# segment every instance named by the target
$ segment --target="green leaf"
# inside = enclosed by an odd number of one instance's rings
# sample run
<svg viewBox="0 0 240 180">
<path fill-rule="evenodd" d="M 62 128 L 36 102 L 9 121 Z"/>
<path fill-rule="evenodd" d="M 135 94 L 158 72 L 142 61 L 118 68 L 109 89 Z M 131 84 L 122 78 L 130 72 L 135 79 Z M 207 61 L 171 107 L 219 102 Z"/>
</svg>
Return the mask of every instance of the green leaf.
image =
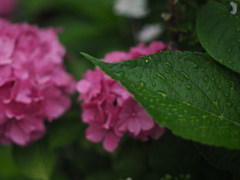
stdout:
<svg viewBox="0 0 240 180">
<path fill-rule="evenodd" d="M 40 180 L 49 180 L 53 169 L 55 164 L 55 157 L 53 153 L 54 152 L 49 151 L 45 144 L 39 142 L 32 145 L 25 147 L 24 148 L 15 146 L 13 150 L 13 153 L 16 163 L 22 172 L 29 177 L 32 178 Z"/>
<path fill-rule="evenodd" d="M 207 54 L 184 52 L 169 50 L 144 57 L 144 56 L 139 59 L 128 60 L 123 62 L 109 63 L 98 60 L 86 54 L 82 54 L 99 67 L 114 79 L 121 82 L 134 97 L 161 126 L 165 126 L 169 128 L 176 134 L 185 138 L 201 142 L 207 144 L 219 146 L 223 146 L 234 149 L 240 149 L 240 107 L 239 109 L 240 100 L 239 93 L 240 89 L 239 76 L 231 71 L 223 67 L 211 59 Z"/>
<path fill-rule="evenodd" d="M 200 11 L 198 16 L 196 25 L 197 27 L 197 31 L 200 42 L 207 52 L 217 61 L 231 69 L 235 71 L 240 72 L 240 14 L 238 13 L 234 15 L 230 14 L 230 12 L 227 7 L 220 3 L 214 2 L 210 2 Z"/>
<path fill-rule="evenodd" d="M 240 151 L 238 150 L 230 150 L 225 148 L 215 147 L 198 144 L 196 144 L 197 149 L 198 149 L 203 156 L 213 165 L 218 168 L 223 170 L 227 170 L 232 172 L 235 178 L 236 179 L 240 179 Z"/>
</svg>

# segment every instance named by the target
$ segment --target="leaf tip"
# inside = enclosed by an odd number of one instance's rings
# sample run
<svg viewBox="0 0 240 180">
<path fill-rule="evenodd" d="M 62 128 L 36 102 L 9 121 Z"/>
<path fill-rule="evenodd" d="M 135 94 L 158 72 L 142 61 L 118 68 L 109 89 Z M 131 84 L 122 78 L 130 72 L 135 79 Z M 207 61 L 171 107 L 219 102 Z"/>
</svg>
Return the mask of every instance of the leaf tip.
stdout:
<svg viewBox="0 0 240 180">
<path fill-rule="evenodd" d="M 99 60 L 95 58 L 94 57 L 87 54 L 88 53 L 80 52 L 80 54 L 82 54 L 85 58 L 89 60 L 96 65 L 98 64 Z"/>
</svg>

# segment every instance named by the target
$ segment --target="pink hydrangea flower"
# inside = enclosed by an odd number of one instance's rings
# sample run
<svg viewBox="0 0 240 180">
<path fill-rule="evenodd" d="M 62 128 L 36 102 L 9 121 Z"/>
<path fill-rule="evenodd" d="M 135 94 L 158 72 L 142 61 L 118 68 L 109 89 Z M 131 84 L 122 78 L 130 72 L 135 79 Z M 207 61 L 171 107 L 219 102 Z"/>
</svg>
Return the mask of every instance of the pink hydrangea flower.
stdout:
<svg viewBox="0 0 240 180">
<path fill-rule="evenodd" d="M 15 143 L 23 146 L 34 140 L 38 139 L 44 135 L 45 131 L 44 121 L 46 120 L 50 121 L 62 115 L 70 106 L 70 100 L 67 95 L 75 90 L 75 82 L 72 76 L 65 71 L 63 65 L 63 57 L 65 53 L 65 49 L 59 42 L 56 34 L 56 30 L 51 28 L 45 29 L 40 29 L 35 26 L 31 26 L 27 24 L 10 24 L 7 20 L 0 19 L 0 143 L 5 144 Z"/>
<path fill-rule="evenodd" d="M 164 132 L 164 128 L 159 127 L 140 105 L 134 100 L 132 95 L 119 83 L 103 73 L 99 68 L 95 68 L 95 70 L 89 70 L 83 75 L 83 79 L 78 82 L 76 87 L 78 92 L 80 93 L 79 100 L 84 102 L 81 104 L 82 110 L 82 121 L 89 125 L 86 130 L 86 138 L 92 142 L 103 142 L 104 149 L 110 152 L 114 151 L 117 147 L 120 140 L 124 133 L 128 133 L 132 137 L 146 142 L 150 137 L 157 140 Z M 149 54 L 153 54 L 162 50 L 171 49 L 170 44 L 166 45 L 162 42 L 156 41 L 147 46 L 142 43 L 135 47 L 131 48 L 129 52 L 115 51 L 107 54 L 103 60 L 109 62 L 124 61 L 122 60 L 129 59 L 138 58 Z"/>
<path fill-rule="evenodd" d="M 5 16 L 10 14 L 14 11 L 16 3 L 16 0 L 0 0 L 0 16 Z"/>
</svg>

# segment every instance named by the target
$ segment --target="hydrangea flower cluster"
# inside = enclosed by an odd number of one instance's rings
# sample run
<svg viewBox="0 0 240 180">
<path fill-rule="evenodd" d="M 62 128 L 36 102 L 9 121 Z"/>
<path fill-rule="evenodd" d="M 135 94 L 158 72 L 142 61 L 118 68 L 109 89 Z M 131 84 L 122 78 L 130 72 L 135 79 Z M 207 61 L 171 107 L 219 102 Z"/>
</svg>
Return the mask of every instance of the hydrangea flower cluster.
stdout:
<svg viewBox="0 0 240 180">
<path fill-rule="evenodd" d="M 16 3 L 16 0 L 0 0 L 0 16 L 5 16 L 10 14 L 14 11 Z"/>
<path fill-rule="evenodd" d="M 75 88 L 75 82 L 72 76 L 67 73 L 64 69 L 62 60 L 65 53 L 65 48 L 58 42 L 56 30 L 51 28 L 45 29 L 40 29 L 35 26 L 31 26 L 27 24 L 12 24 L 5 20 L 0 19 L 0 143 L 5 144 L 15 143 L 22 146 L 26 145 L 30 142 L 43 136 L 45 129 L 44 123 L 45 119 L 51 121 L 64 113 L 69 107 L 71 102 L 67 95 L 68 94 L 73 92 Z"/>
<path fill-rule="evenodd" d="M 77 90 L 80 94 L 79 101 L 84 101 L 81 105 L 82 109 L 82 121 L 90 125 L 86 130 L 86 138 L 93 142 L 99 142 L 103 141 L 103 145 L 104 149 L 110 152 L 114 151 L 118 145 L 119 141 L 124 134 L 127 133 L 134 138 L 146 141 L 151 137 L 155 139 L 159 138 L 163 133 L 164 129 L 155 124 L 153 120 L 138 103 L 134 100 L 132 95 L 118 82 L 105 75 L 103 71 L 97 68 L 93 71 L 89 69 L 84 75 L 82 80 L 77 83 Z M 117 51 L 106 54 L 104 61 L 111 62 L 121 61 L 128 59 L 138 58 L 149 54 L 153 54 L 162 50 L 171 48 L 170 45 L 165 45 L 164 43 L 155 41 L 148 46 L 146 46 L 142 43 L 135 47 L 131 48 L 129 52 L 125 52 Z"/>
</svg>

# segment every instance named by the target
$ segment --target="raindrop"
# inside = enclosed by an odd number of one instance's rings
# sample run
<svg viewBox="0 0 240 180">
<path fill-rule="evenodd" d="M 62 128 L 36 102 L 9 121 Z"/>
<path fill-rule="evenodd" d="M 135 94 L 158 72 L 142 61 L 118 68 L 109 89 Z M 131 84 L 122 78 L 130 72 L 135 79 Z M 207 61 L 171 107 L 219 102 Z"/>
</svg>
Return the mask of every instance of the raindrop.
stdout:
<svg viewBox="0 0 240 180">
<path fill-rule="evenodd" d="M 154 105 L 150 105 L 149 108 L 151 109 L 155 109 L 155 106 Z"/>
<path fill-rule="evenodd" d="M 194 64 L 193 67 L 195 69 L 197 69 L 199 66 L 196 64 Z"/>
<path fill-rule="evenodd" d="M 165 69 L 165 72 L 169 74 L 170 74 L 170 70 L 169 69 Z"/>
<path fill-rule="evenodd" d="M 142 74 L 138 73 L 137 74 L 137 75 L 140 79 L 142 76 Z"/>
<path fill-rule="evenodd" d="M 205 76 L 204 79 L 205 82 L 208 82 L 209 80 L 207 76 Z"/>
<path fill-rule="evenodd" d="M 168 66 L 168 67 L 173 68 L 172 64 L 169 62 L 164 63 Z"/>
<path fill-rule="evenodd" d="M 155 81 L 154 83 L 153 81 L 152 84 L 155 88 L 156 84 Z"/>
<path fill-rule="evenodd" d="M 193 87 L 189 84 L 187 86 L 188 91 L 189 90 Z"/>
<path fill-rule="evenodd" d="M 146 59 L 145 62 L 148 63 L 150 61 Z"/>
<path fill-rule="evenodd" d="M 185 77 L 186 79 L 190 79 L 190 78 L 186 73 L 182 72 L 182 73 Z"/>
<path fill-rule="evenodd" d="M 228 107 L 232 107 L 233 103 L 232 105 L 232 102 L 228 102 L 227 105 Z"/>
<path fill-rule="evenodd" d="M 228 98 L 230 95 L 229 93 L 225 93 L 225 94 Z"/>
<path fill-rule="evenodd" d="M 164 80 L 165 81 L 168 79 L 163 75 L 159 73 L 158 72 L 158 77 Z"/>
<path fill-rule="evenodd" d="M 145 87 L 147 85 L 142 81 L 140 81 L 140 85 L 141 87 Z"/>
<path fill-rule="evenodd" d="M 174 79 L 171 81 L 174 83 L 177 81 Z"/>
<path fill-rule="evenodd" d="M 114 73 L 118 76 L 116 77 L 123 78 L 125 74 L 122 70 L 122 72 L 118 72 Z"/>
<path fill-rule="evenodd" d="M 210 78 L 214 81 L 216 79 L 213 77 Z"/>
<path fill-rule="evenodd" d="M 166 92 L 160 91 L 155 91 L 159 94 L 162 95 L 164 99 L 168 96 L 164 93 Z"/>
</svg>

